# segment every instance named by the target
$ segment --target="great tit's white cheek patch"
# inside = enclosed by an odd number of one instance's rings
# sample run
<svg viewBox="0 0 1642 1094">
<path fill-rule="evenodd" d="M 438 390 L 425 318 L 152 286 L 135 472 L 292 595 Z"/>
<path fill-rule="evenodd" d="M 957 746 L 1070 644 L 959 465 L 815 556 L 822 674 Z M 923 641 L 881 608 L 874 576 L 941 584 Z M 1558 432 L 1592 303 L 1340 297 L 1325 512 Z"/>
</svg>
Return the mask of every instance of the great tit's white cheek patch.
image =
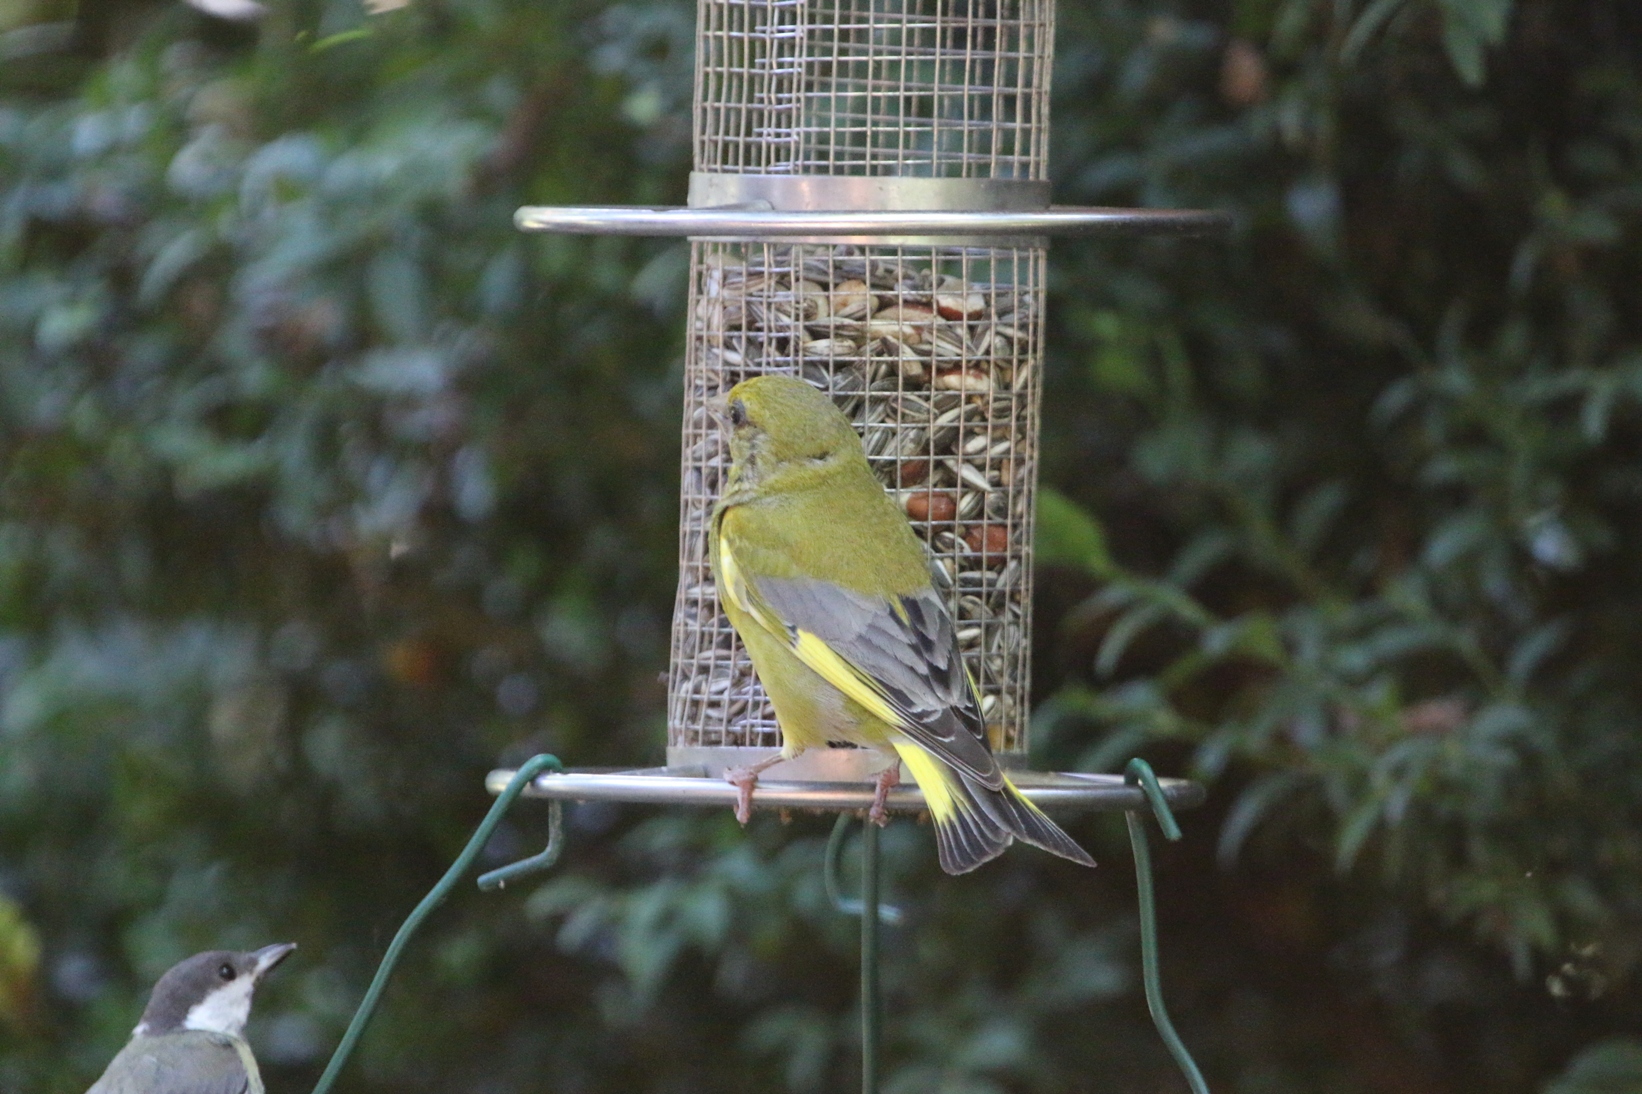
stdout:
<svg viewBox="0 0 1642 1094">
<path fill-rule="evenodd" d="M 186 1029 L 237 1036 L 242 1033 L 249 1016 L 255 982 L 253 976 L 243 975 L 235 980 L 224 984 L 188 1011 L 184 1023 Z"/>
</svg>

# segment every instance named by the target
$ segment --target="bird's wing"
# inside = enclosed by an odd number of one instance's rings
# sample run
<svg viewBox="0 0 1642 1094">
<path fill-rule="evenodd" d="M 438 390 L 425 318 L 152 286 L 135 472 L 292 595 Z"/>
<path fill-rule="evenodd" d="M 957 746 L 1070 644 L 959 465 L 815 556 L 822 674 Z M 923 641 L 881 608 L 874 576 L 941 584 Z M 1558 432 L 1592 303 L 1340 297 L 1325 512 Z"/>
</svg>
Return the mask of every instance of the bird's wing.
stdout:
<svg viewBox="0 0 1642 1094">
<path fill-rule="evenodd" d="M 736 536 L 722 525 L 718 545 L 725 597 L 764 628 L 785 641 L 799 659 L 851 699 L 947 763 L 994 790 L 1002 786 L 1002 775 L 987 745 L 984 721 L 960 654 L 950 616 L 934 588 L 892 598 L 860 594 L 833 583 L 804 577 L 753 574 L 738 556 Z"/>
<path fill-rule="evenodd" d="M 133 1038 L 87 1094 L 262 1094 L 262 1085 L 248 1047 L 241 1039 L 194 1031 Z"/>
</svg>

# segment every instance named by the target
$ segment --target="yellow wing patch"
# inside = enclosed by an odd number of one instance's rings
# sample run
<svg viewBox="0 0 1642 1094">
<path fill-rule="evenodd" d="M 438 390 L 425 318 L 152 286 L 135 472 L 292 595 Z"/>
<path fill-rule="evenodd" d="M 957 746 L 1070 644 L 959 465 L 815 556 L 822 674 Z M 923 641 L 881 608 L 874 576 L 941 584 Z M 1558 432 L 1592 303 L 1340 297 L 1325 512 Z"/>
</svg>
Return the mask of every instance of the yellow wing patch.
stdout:
<svg viewBox="0 0 1642 1094">
<path fill-rule="evenodd" d="M 742 595 L 742 581 L 738 564 L 730 547 L 728 539 L 721 531 L 718 538 L 719 554 L 719 565 L 723 586 L 719 591 L 722 596 L 738 609 L 749 615 L 754 614 Z"/>
<path fill-rule="evenodd" d="M 865 677 L 824 641 L 812 633 L 799 629 L 791 644 L 795 654 L 805 664 L 875 717 L 891 726 L 899 726 L 902 720 L 900 715 Z"/>
<path fill-rule="evenodd" d="M 728 538 L 719 534 L 719 569 L 723 587 L 719 592 L 722 598 L 771 634 L 784 640 L 787 636 L 786 629 L 780 620 L 773 617 L 765 606 L 755 599 L 747 595 L 747 586 L 740 573 L 739 566 L 730 547 Z"/>
<path fill-rule="evenodd" d="M 960 806 L 948 782 L 947 769 L 924 749 L 914 744 L 891 741 L 892 745 L 909 770 L 922 792 L 932 817 L 937 824 L 947 824 L 956 817 Z"/>
</svg>

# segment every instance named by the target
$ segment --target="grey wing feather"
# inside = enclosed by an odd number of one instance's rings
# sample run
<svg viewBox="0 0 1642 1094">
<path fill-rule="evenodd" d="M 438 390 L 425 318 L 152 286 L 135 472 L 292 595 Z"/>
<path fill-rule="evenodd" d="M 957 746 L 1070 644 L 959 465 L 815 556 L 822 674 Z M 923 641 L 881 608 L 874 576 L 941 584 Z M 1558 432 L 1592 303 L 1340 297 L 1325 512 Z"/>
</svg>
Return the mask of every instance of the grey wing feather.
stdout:
<svg viewBox="0 0 1642 1094">
<path fill-rule="evenodd" d="M 262 1094 L 263 1088 L 248 1050 L 242 1053 L 231 1037 L 191 1031 L 182 1033 L 133 1038 L 117 1056 L 87 1094 Z"/>
<path fill-rule="evenodd" d="M 899 728 L 920 745 L 992 790 L 1002 787 L 1002 775 L 987 744 L 985 725 L 958 650 L 955 631 L 944 603 L 933 589 L 898 598 L 904 620 L 889 600 L 856 593 L 833 584 L 809 579 L 761 577 L 756 581 L 757 593 L 787 625 L 815 634 L 875 683 L 888 703 L 903 717 Z"/>
</svg>

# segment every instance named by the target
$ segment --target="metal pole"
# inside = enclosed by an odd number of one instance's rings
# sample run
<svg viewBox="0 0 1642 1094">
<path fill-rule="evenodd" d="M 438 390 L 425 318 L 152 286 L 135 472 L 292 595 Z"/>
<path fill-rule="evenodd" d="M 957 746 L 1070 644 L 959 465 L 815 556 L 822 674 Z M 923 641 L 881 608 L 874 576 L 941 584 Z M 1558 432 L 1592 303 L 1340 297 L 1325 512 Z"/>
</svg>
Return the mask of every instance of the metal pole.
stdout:
<svg viewBox="0 0 1642 1094">
<path fill-rule="evenodd" d="M 870 818 L 864 821 L 862 873 L 861 960 L 862 1052 L 862 1094 L 878 1094 L 878 1056 L 880 1037 L 881 1011 L 879 968 L 879 908 L 880 894 L 879 827 Z"/>
</svg>

